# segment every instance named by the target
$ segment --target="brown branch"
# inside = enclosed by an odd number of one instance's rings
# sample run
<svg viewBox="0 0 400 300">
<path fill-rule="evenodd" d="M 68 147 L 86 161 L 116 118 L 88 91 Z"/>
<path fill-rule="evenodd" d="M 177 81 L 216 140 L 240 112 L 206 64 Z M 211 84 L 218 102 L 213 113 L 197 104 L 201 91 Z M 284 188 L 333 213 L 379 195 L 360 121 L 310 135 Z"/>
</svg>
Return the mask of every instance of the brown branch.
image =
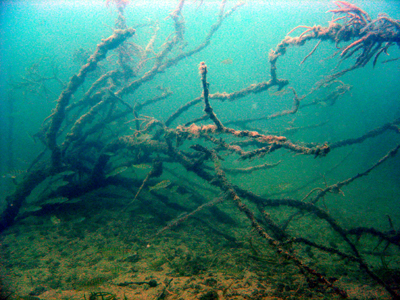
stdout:
<svg viewBox="0 0 400 300">
<path fill-rule="evenodd" d="M 230 101 L 234 101 L 242 98 L 247 96 L 251 94 L 255 94 L 260 93 L 266 91 L 272 87 L 277 86 L 279 91 L 280 90 L 289 83 L 284 79 L 276 79 L 274 80 L 270 79 L 269 81 L 263 82 L 257 84 L 253 84 L 241 90 L 229 93 L 225 92 L 221 93 L 217 92 L 213 94 L 209 94 L 209 99 L 214 100 L 219 100 L 223 102 L 227 100 Z M 188 110 L 193 106 L 201 102 L 203 98 L 199 97 L 194 99 L 180 107 L 177 111 L 170 116 L 165 123 L 168 126 L 182 114 Z"/>
<path fill-rule="evenodd" d="M 312 275 L 317 277 L 320 282 L 333 289 L 333 291 L 342 297 L 347 299 L 347 294 L 342 290 L 336 287 L 320 273 L 304 264 L 295 256 L 283 248 L 281 243 L 270 236 L 261 226 L 256 219 L 253 213 L 238 195 L 233 187 L 226 178 L 225 173 L 221 168 L 218 157 L 214 151 L 210 151 L 198 144 L 196 149 L 205 153 L 213 159 L 216 175 L 216 179 L 220 187 L 225 193 L 225 198 L 228 199 L 234 203 L 242 213 L 244 213 L 251 222 L 253 226 L 260 236 L 266 240 L 269 244 L 275 248 L 277 253 L 286 259 L 293 262 L 301 269 Z"/>
<path fill-rule="evenodd" d="M 299 99 L 295 90 L 291 87 L 288 88 L 292 90 L 294 94 L 293 102 L 292 107 L 290 110 L 286 110 L 272 114 L 268 116 L 256 118 L 252 118 L 243 120 L 239 120 L 226 122 L 226 124 L 230 124 L 243 125 L 248 123 L 251 122 L 263 120 L 271 120 L 280 117 L 292 114 L 294 114 L 298 111 L 300 103 L 300 102 L 304 97 L 304 96 Z"/>
<path fill-rule="evenodd" d="M 172 221 L 166 226 L 160 230 L 155 234 L 153 238 L 157 237 L 166 231 L 171 229 L 172 227 L 177 226 L 184 222 L 185 221 L 190 217 L 191 217 L 206 208 L 208 208 L 220 203 L 224 202 L 224 198 L 220 197 L 199 206 L 194 210 L 189 213 L 184 214 L 184 215 L 179 217 Z"/>
<path fill-rule="evenodd" d="M 400 118 L 392 122 L 384 124 L 383 126 L 374 129 L 357 138 L 352 138 L 335 142 L 331 143 L 330 145 L 331 149 L 333 149 L 345 146 L 361 143 L 365 140 L 369 138 L 372 138 L 382 134 L 388 130 L 393 130 L 398 133 L 400 133 L 398 128 L 398 124 L 400 124 Z"/>
<path fill-rule="evenodd" d="M 51 123 L 46 136 L 47 145 L 52 152 L 52 163 L 54 167 L 59 166 L 61 163 L 60 150 L 57 145 L 56 139 L 58 131 L 65 117 L 65 109 L 67 106 L 72 95 L 84 81 L 88 72 L 95 70 L 99 61 L 103 60 L 105 58 L 108 51 L 116 48 L 124 41 L 135 34 L 135 30 L 131 28 L 123 30 L 115 30 L 113 34 L 108 38 L 104 40 L 98 45 L 96 50 L 92 56 L 88 60 L 86 64 L 80 69 L 79 73 L 73 76 L 70 80 L 67 86 L 60 95 L 57 101 L 57 103 L 54 114 L 53 112 Z"/>
<path fill-rule="evenodd" d="M 348 185 L 357 179 L 366 176 L 374 169 L 380 165 L 388 159 L 395 156 L 400 148 L 400 144 L 394 148 L 390 151 L 377 162 L 372 166 L 363 172 L 359 173 L 356 175 L 343 181 L 337 183 L 333 185 L 329 186 L 320 192 L 320 193 L 316 196 L 317 197 L 310 202 L 315 203 L 320 199 L 325 196 L 328 192 L 338 194 L 341 190 L 341 188 Z"/>
<path fill-rule="evenodd" d="M 12 225 L 16 216 L 18 215 L 19 211 L 25 200 L 29 196 L 33 190 L 37 186 L 53 173 L 51 168 L 46 168 L 44 169 L 39 169 L 28 173 L 26 177 L 18 184 L 14 193 L 6 198 L 7 205 L 0 215 L 0 233 Z"/>
<path fill-rule="evenodd" d="M 203 97 L 205 106 L 204 109 L 205 112 L 214 123 L 216 125 L 217 129 L 218 132 L 222 132 L 224 129 L 224 127 L 214 112 L 209 102 L 209 84 L 206 79 L 207 71 L 207 67 L 204 62 L 201 62 L 199 66 L 199 72 L 201 76 L 201 78 L 203 89 Z"/>
<path fill-rule="evenodd" d="M 194 49 L 188 52 L 184 52 L 180 54 L 174 58 L 164 59 L 171 51 L 176 44 L 183 38 L 183 32 L 179 31 L 184 29 L 182 27 L 176 27 L 176 36 L 170 41 L 165 44 L 165 48 L 156 56 L 156 61 L 151 70 L 147 72 L 140 78 L 132 82 L 126 86 L 120 89 L 116 94 L 117 96 L 122 97 L 127 94 L 131 94 L 144 83 L 151 80 L 159 73 L 163 72 L 167 69 L 178 64 L 182 59 L 189 57 L 199 52 L 209 45 L 212 37 L 222 24 L 222 22 L 241 6 L 245 3 L 238 3 L 227 12 L 223 15 L 223 9 L 225 5 L 221 6 L 218 20 L 211 27 L 209 32 L 202 43 Z M 183 1 L 180 1 L 177 9 L 173 11 L 170 15 L 171 17 L 176 15 L 178 17 L 182 8 L 181 2 L 183 6 Z"/>
<path fill-rule="evenodd" d="M 149 179 L 154 177 L 158 177 L 162 175 L 162 163 L 158 161 L 155 161 L 153 164 L 152 170 L 149 172 L 143 181 L 135 196 L 133 200 L 128 203 L 122 211 L 126 211 L 126 210 L 137 198 Z"/>
<path fill-rule="evenodd" d="M 251 173 L 255 171 L 273 168 L 277 166 L 281 163 L 281 161 L 277 161 L 279 162 L 271 164 L 266 163 L 261 165 L 251 166 L 253 167 L 241 168 L 223 168 L 224 171 L 228 173 L 235 174 L 246 174 Z"/>
<path fill-rule="evenodd" d="M 301 66 L 304 62 L 305 62 L 307 58 L 311 56 L 316 50 L 320 44 L 321 42 L 321 40 L 319 40 L 315 46 L 307 56 L 305 57 L 304 58 L 300 63 Z"/>
</svg>

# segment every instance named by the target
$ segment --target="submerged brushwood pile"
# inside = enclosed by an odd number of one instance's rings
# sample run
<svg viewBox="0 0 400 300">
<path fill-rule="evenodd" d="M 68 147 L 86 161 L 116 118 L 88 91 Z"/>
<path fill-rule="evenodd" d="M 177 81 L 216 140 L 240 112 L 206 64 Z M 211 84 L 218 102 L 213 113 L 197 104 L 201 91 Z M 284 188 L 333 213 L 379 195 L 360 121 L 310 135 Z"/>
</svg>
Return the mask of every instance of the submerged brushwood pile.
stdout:
<svg viewBox="0 0 400 300">
<path fill-rule="evenodd" d="M 179 67 L 180 62 L 199 53 L 209 45 L 222 24 L 229 27 L 229 17 L 242 7 L 243 3 L 233 5 L 222 0 L 214 22 L 203 40 L 196 45 L 187 45 L 185 38 L 184 0 L 180 0 L 177 6 L 167 17 L 174 24 L 174 30 L 158 50 L 153 47 L 158 38 L 159 26 L 157 22 L 140 25 L 136 28 L 127 28 L 124 12 L 128 1 L 114 0 L 106 3 L 115 6 L 118 14 L 113 35 L 99 43 L 95 51 L 85 62 L 78 73 L 72 76 L 60 95 L 53 111 L 44 121 L 41 130 L 34 136 L 47 147 L 32 163 L 13 194 L 7 197 L 7 208 L 1 213 L 0 232 L 12 226 L 27 197 L 46 179 L 59 177 L 67 183 L 42 195 L 37 204 L 53 205 L 48 200 L 56 198 L 64 199 L 59 205 L 103 187 L 114 185 L 131 189 L 136 196 L 122 209 L 121 214 L 135 201 L 140 201 L 142 191 L 150 187 L 155 190 L 168 186 L 171 182 L 159 179 L 168 166 L 177 164 L 221 191 L 221 195 L 210 202 L 199 205 L 197 209 L 175 220 L 155 234 L 155 238 L 204 209 L 215 207 L 222 202 L 230 202 L 243 213 L 260 236 L 283 258 L 298 267 L 307 276 L 314 277 L 330 291 L 346 298 L 347 293 L 321 272 L 305 263 L 294 250 L 298 243 L 343 258 L 356 265 L 381 286 L 394 298 L 400 298 L 400 289 L 375 273 L 355 241 L 366 234 L 385 244 L 379 246 L 384 253 L 389 246 L 400 247 L 400 233 L 394 229 L 390 217 L 391 231 L 383 232 L 374 228 L 345 228 L 319 204 L 328 193 L 341 194 L 343 188 L 377 168 L 388 160 L 397 159 L 398 145 L 378 161 L 349 178 L 332 185 L 311 190 L 303 199 L 277 198 L 266 198 L 231 183 L 226 173 L 253 174 L 262 169 L 279 168 L 279 164 L 261 164 L 247 168 L 226 168 L 222 166 L 223 156 L 228 154 L 242 160 L 256 160 L 279 150 L 310 156 L 310 159 L 323 159 L 336 149 L 363 142 L 367 139 L 377 137 L 389 130 L 400 133 L 400 117 L 360 136 L 331 143 L 314 144 L 292 141 L 284 136 L 265 133 L 266 128 L 250 128 L 249 123 L 262 120 L 269 120 L 293 114 L 308 106 L 323 103 L 333 105 L 341 96 L 350 91 L 350 86 L 338 80 L 344 74 L 365 66 L 370 62 L 375 66 L 380 55 L 396 45 L 400 47 L 400 22 L 384 14 L 372 19 L 363 9 L 344 1 L 336 1 L 337 8 L 330 11 L 334 16 L 327 27 L 319 25 L 295 27 L 269 54 L 269 81 L 256 83 L 235 92 L 212 93 L 207 77 L 210 73 L 205 62 L 199 61 L 199 72 L 202 94 L 185 104 L 164 120 L 139 114 L 146 107 L 169 105 L 167 101 L 173 98 L 173 91 L 161 87 L 159 95 L 146 101 L 132 100 L 133 94 L 143 86 L 152 84 L 159 74 L 168 73 L 171 67 Z M 352 65 L 324 78 L 306 96 L 299 96 L 286 79 L 279 78 L 277 62 L 288 51 L 296 51 L 292 46 L 300 47 L 313 40 L 318 42 L 301 63 L 313 54 L 321 43 L 328 41 L 336 44 L 339 62 L 354 59 Z M 293 108 L 262 117 L 233 120 L 223 123 L 218 117 L 218 111 L 213 109 L 213 103 L 238 100 L 274 88 L 279 91 L 287 87 L 293 95 Z M 308 213 L 328 223 L 330 227 L 347 245 L 346 250 L 320 244 L 312 240 L 293 235 L 287 229 L 290 223 Z M 135 30 L 149 25 L 154 31 L 144 50 L 131 41 Z M 276 207 L 288 207 L 295 210 L 284 223 L 278 224 L 268 210 Z M 145 177 L 133 179 L 125 176 L 123 172 L 132 165 L 151 166 Z M 204 103 L 204 114 L 190 121 L 179 123 L 180 118 L 198 103 Z M 72 97 L 83 84 L 90 73 L 96 74 L 97 78 L 79 99 Z M 108 62 L 108 68 L 101 67 L 101 73 L 94 73 L 100 62 L 105 60 L 111 50 L 117 58 Z M 325 98 L 305 103 L 304 99 L 323 89 L 328 90 Z M 301 27 L 304 31 L 296 37 L 289 37 Z"/>
</svg>

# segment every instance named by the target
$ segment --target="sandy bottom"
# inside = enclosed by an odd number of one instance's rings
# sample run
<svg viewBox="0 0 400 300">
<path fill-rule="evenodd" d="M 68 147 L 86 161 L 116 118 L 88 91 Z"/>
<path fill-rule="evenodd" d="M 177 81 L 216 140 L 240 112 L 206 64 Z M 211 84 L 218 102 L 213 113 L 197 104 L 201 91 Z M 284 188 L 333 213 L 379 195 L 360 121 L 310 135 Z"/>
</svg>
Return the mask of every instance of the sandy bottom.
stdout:
<svg viewBox="0 0 400 300">
<path fill-rule="evenodd" d="M 195 215 L 181 224 L 156 235 L 171 220 L 172 208 L 161 204 L 149 193 L 142 195 L 147 200 L 140 200 L 126 210 L 121 209 L 129 199 L 109 197 L 104 191 L 99 191 L 71 204 L 55 206 L 30 214 L 20 219 L 0 237 L 1 254 L 2 294 L 4 299 L 55 299 L 238 299 L 341 299 L 333 290 L 318 282 L 316 278 L 303 272 L 292 262 L 284 259 L 252 230 L 249 223 L 237 210 L 222 203 L 217 206 L 223 213 L 233 218 L 218 219 L 212 211 L 208 210 Z M 306 264 L 322 273 L 333 282 L 335 286 L 346 291 L 350 299 L 391 299 L 387 292 L 373 281 L 355 264 L 344 260 L 339 257 L 298 245 L 290 250 Z M 302 227 L 313 226 L 315 220 L 305 218 Z M 179 199 L 176 204 L 184 203 L 185 199 Z"/>
</svg>

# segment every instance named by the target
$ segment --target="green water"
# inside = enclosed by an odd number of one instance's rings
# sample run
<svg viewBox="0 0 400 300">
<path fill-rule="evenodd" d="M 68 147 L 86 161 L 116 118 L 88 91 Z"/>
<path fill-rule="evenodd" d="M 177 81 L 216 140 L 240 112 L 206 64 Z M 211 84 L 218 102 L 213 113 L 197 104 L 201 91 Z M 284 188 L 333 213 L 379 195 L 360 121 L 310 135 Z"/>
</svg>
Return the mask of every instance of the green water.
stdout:
<svg viewBox="0 0 400 300">
<path fill-rule="evenodd" d="M 280 284 L 298 277 L 296 266 L 270 266 L 279 258 L 270 246 L 253 231 L 249 219 L 227 200 L 190 217 L 176 228 L 154 237 L 162 228 L 207 202 L 224 195 L 221 191 L 175 162 L 165 161 L 163 175 L 146 183 L 135 204 L 130 205 L 151 167 L 152 161 L 165 154 L 150 153 L 144 162 L 134 160 L 144 154 L 126 151 L 122 154 L 111 153 L 105 176 L 131 180 L 131 187 L 104 186 L 70 198 L 64 193 L 47 207 L 38 202 L 48 192 L 71 183 L 83 182 L 86 177 L 75 170 L 66 177 L 52 177 L 40 184 L 25 201 L 14 224 L 1 234 L 4 272 L 3 287 L 15 298 L 29 295 L 49 299 L 81 299 L 91 291 L 108 291 L 123 299 L 124 290 L 112 290 L 116 283 L 147 281 L 153 278 L 183 278 L 225 273 L 238 281 L 243 280 L 247 271 L 260 280 L 261 290 L 270 285 L 273 289 L 249 299 L 299 299 L 336 297 L 326 290 L 318 291 L 301 283 L 282 290 Z M 72 1 L 1 1 L 0 6 L 0 98 L 0 208 L 5 209 L 8 196 L 18 189 L 31 163 L 46 147 L 37 134 L 56 106 L 56 101 L 71 77 L 78 72 L 85 61 L 78 54 L 91 55 L 102 40 L 112 35 L 117 15 L 114 5 L 106 6 L 106 1 Z M 325 1 L 249 1 L 225 19 L 207 47 L 155 76 L 131 94 L 124 96 L 123 101 L 132 106 L 161 94 L 159 86 L 173 93 L 164 100 L 144 108 L 139 112 L 140 121 L 145 123 L 151 118 L 164 122 L 180 107 L 203 94 L 198 67 L 203 60 L 207 65 L 210 94 L 221 92 L 231 93 L 270 79 L 269 52 L 296 26 L 328 25 L 332 17 L 328 10 L 337 8 L 336 4 Z M 239 130 L 247 129 L 285 137 L 296 144 L 316 146 L 359 137 L 400 117 L 399 89 L 400 61 L 384 62 L 400 56 L 396 45 L 380 55 L 374 68 L 371 61 L 365 66 L 347 73 L 329 88 L 319 90 L 301 100 L 299 109 L 295 114 L 248 123 L 249 127 L 227 126 Z M 322 189 L 366 171 L 400 143 L 398 121 L 388 131 L 352 145 L 334 148 L 324 157 L 306 156 L 283 148 L 247 161 L 231 151 L 220 151 L 219 162 L 222 168 L 243 168 L 280 162 L 277 166 L 248 173 L 225 174 L 230 183 L 267 199 L 304 199 L 309 192 L 316 189 L 306 200 L 310 200 Z M 283 92 L 277 93 L 276 87 L 232 101 L 211 101 L 212 108 L 222 123 L 253 118 L 260 118 L 291 109 L 293 100 L 292 86 L 300 97 L 307 95 L 320 80 L 354 64 L 354 57 L 337 66 L 341 54 L 331 57 L 337 49 L 333 42 L 322 42 L 313 54 L 300 64 L 318 42 L 314 40 L 299 47 L 290 47 L 277 63 L 278 78 L 290 81 Z M 325 211 L 344 228 L 373 228 L 395 237 L 400 227 L 400 161 L 398 153 L 366 175 L 343 187 L 339 193 L 328 193 L 316 206 Z M 173 37 L 174 23 L 168 16 L 177 6 L 178 1 L 130 1 L 124 11 L 127 26 L 136 28 L 136 34 L 126 42 L 133 44 L 131 67 L 140 60 L 134 49 L 145 49 L 158 25 L 157 36 L 145 67 L 133 77 L 116 81 L 113 92 L 144 75 L 154 65 L 155 57 Z M 353 263 L 346 274 L 334 275 L 346 262 L 322 251 L 309 255 L 307 246 L 292 249 L 299 259 L 329 277 L 339 277 L 339 286 L 355 299 L 390 299 L 387 293 Z M 186 1 L 182 11 L 185 23 L 184 39 L 166 58 L 171 58 L 196 48 L 202 43 L 218 17 L 220 1 Z M 395 240 L 388 248 L 375 237 L 364 236 L 358 240 L 351 236 L 369 267 L 399 293 L 399 243 Z M 288 227 L 289 236 L 306 238 L 347 253 L 352 251 L 324 220 L 307 214 Z M 238 299 L 244 299 L 245 289 L 237 282 L 226 290 L 230 283 L 215 275 L 221 287 L 198 288 L 176 283 L 174 294 L 189 300 L 215 288 L 221 299 L 235 299 L 233 291 L 236 285 Z M 79 101 L 101 75 L 117 67 L 117 51 L 109 51 L 106 58 L 75 92 L 70 102 Z M 395 1 L 360 1 L 353 1 L 374 19 L 381 13 L 400 20 L 400 5 Z M 134 134 L 134 117 L 131 113 L 119 123 L 110 123 L 99 140 L 104 143 L 112 142 L 117 136 Z M 173 129 L 202 116 L 204 107 L 201 103 L 192 107 L 168 126 Z M 281 226 L 296 209 L 284 207 L 265 207 L 274 222 Z M 323 99 L 342 83 L 352 87 L 332 104 L 327 100 L 306 107 L 316 99 Z M 220 149 L 204 139 L 195 137 L 178 148 L 183 151 L 194 152 L 189 146 L 198 143 L 210 149 Z M 156 299 L 163 289 L 148 293 L 144 285 L 137 285 L 134 291 L 139 299 Z M 229 135 L 213 135 L 233 144 L 246 140 Z M 244 202 L 262 219 L 255 203 L 244 197 Z M 156 129 L 141 139 L 145 143 L 156 135 Z M 41 161 L 45 164 L 51 160 L 48 150 Z M 236 1 L 227 1 L 225 12 L 235 5 Z M 58 138 L 58 144 L 63 141 L 70 126 Z M 298 28 L 291 36 L 300 35 L 306 28 Z M 88 155 L 95 159 L 99 155 L 88 148 Z M 106 112 L 100 112 L 93 123 L 99 122 Z M 206 164 L 212 174 L 214 165 L 209 159 Z M 71 272 L 57 281 L 58 273 Z M 81 291 L 75 295 L 62 293 L 72 290 Z M 120 167 L 123 162 L 133 160 L 128 167 Z M 264 268 L 277 268 L 270 275 Z M 213 124 L 210 119 L 196 124 Z M 80 114 L 66 117 L 76 120 Z M 288 277 L 274 278 L 287 272 Z M 343 42 L 338 46 L 343 47 L 352 42 Z M 161 273 L 160 266 L 171 273 Z M 249 283 L 249 290 L 257 289 Z"/>
</svg>

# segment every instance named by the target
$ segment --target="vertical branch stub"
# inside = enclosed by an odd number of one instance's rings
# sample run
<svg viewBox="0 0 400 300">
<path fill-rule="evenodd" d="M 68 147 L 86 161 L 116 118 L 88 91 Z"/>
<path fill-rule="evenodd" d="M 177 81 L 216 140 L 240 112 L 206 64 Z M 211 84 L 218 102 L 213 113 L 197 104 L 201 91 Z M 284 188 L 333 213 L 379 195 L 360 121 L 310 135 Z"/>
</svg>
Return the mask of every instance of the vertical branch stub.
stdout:
<svg viewBox="0 0 400 300">
<path fill-rule="evenodd" d="M 211 120 L 213 121 L 217 128 L 217 131 L 222 132 L 223 132 L 225 128 L 221 122 L 217 117 L 215 113 L 214 113 L 209 101 L 209 84 L 206 77 L 208 71 L 205 62 L 200 62 L 199 67 L 199 73 L 201 76 L 202 85 L 203 89 L 204 109 L 204 110 Z"/>
</svg>

